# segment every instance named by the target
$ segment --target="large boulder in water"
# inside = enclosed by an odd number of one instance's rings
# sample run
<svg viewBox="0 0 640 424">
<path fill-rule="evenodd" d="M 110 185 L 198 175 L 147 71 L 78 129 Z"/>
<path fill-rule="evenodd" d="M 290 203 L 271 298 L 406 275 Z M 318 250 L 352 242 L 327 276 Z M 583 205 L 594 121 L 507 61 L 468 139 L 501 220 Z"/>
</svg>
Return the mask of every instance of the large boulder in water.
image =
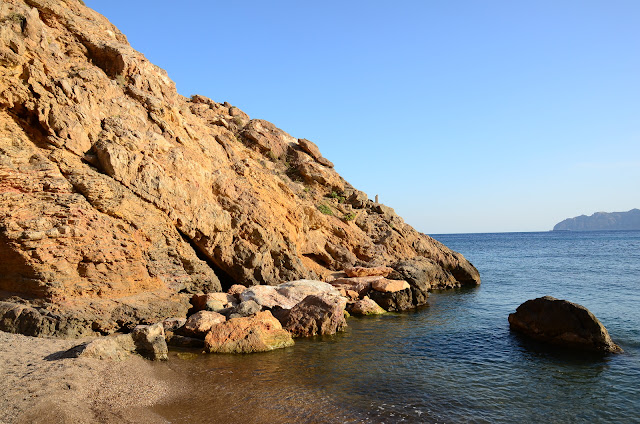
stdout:
<svg viewBox="0 0 640 424">
<path fill-rule="evenodd" d="M 283 327 L 297 337 L 301 337 L 317 335 L 330 335 L 342 330 L 347 326 L 344 314 L 346 303 L 346 299 L 340 296 L 326 293 L 322 293 L 317 295 L 309 295 L 281 317 Z"/>
<path fill-rule="evenodd" d="M 594 315 L 586 307 L 564 300 L 559 300 L 550 296 L 529 300 L 518 307 L 515 313 L 510 314 L 508 318 L 511 329 L 517 331 L 537 340 L 563 346 L 595 351 L 619 353 L 623 350 L 612 341 L 606 329 Z"/>
</svg>

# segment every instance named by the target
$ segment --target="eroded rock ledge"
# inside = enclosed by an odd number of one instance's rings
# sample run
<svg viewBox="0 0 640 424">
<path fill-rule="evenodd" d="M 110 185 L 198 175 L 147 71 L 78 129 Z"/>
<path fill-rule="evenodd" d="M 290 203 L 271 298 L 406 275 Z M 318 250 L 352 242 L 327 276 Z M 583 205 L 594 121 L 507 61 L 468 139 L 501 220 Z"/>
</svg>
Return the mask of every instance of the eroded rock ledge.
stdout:
<svg viewBox="0 0 640 424">
<path fill-rule="evenodd" d="M 218 292 L 233 285 L 274 285 L 301 279 L 328 280 L 333 272 L 354 266 L 390 266 L 396 279 L 407 280 L 412 297 L 403 301 L 419 305 L 428 289 L 480 284 L 478 272 L 463 256 L 410 227 L 389 207 L 372 201 L 342 178 L 313 142 L 291 136 L 267 121 L 251 118 L 238 108 L 200 96 L 180 97 L 168 75 L 129 45 L 125 36 L 102 16 L 74 0 L 4 0 L 0 5 L 0 264 L 0 329 L 27 334 L 73 337 L 133 330 L 140 323 L 153 323 L 167 317 L 186 316 L 192 294 Z"/>
</svg>

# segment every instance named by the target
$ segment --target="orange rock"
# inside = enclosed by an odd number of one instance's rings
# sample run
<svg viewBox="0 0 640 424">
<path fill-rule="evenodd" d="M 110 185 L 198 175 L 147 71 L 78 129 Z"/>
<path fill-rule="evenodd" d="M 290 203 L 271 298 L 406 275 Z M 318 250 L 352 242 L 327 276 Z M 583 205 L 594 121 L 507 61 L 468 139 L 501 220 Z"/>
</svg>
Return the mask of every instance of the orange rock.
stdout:
<svg viewBox="0 0 640 424">
<path fill-rule="evenodd" d="M 190 299 L 195 311 L 207 310 L 216 312 L 226 308 L 235 306 L 239 303 L 236 297 L 230 294 L 221 292 L 215 292 L 217 293 L 197 294 Z"/>
<path fill-rule="evenodd" d="M 405 280 L 395 280 L 381 279 L 372 283 L 372 289 L 380 292 L 384 292 L 391 293 L 400 291 L 411 287 L 409 285 Z"/>
<path fill-rule="evenodd" d="M 237 296 L 247 289 L 247 287 L 239 284 L 235 284 L 231 286 L 227 292 L 228 294 L 232 295 Z"/>
<path fill-rule="evenodd" d="M 380 276 L 385 277 L 389 275 L 394 270 L 389 267 L 374 267 L 370 268 L 364 267 L 351 267 L 344 269 L 345 273 L 350 277 Z"/>
<path fill-rule="evenodd" d="M 282 329 L 280 322 L 268 311 L 264 311 L 249 317 L 234 318 L 220 324 L 213 326 L 205 338 L 205 348 L 207 352 L 226 353 L 250 353 L 267 351 L 290 346 L 294 344 L 291 334 Z"/>
<path fill-rule="evenodd" d="M 350 299 L 357 299 L 361 296 L 360 295 L 357 291 L 352 290 L 348 290 L 347 289 L 346 294 Z"/>
</svg>

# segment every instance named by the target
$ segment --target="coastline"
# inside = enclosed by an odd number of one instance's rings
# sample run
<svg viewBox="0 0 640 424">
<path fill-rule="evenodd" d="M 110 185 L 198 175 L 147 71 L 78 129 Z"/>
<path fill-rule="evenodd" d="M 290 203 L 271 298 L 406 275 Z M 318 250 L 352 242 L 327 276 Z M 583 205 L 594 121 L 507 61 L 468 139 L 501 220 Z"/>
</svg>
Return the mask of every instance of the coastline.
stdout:
<svg viewBox="0 0 640 424">
<path fill-rule="evenodd" d="M 126 360 L 117 362 L 85 358 L 64 358 L 62 353 L 84 341 L 77 339 L 61 339 L 39 338 L 7 333 L 0 331 L 0 423 L 6 424 L 19 423 L 90 423 L 97 422 L 140 423 L 167 423 L 165 419 L 151 411 L 150 407 L 161 401 L 177 396 L 185 388 L 181 378 L 173 373 L 166 364 L 150 362 L 134 355 Z M 173 384 L 168 383 L 170 377 Z"/>
</svg>

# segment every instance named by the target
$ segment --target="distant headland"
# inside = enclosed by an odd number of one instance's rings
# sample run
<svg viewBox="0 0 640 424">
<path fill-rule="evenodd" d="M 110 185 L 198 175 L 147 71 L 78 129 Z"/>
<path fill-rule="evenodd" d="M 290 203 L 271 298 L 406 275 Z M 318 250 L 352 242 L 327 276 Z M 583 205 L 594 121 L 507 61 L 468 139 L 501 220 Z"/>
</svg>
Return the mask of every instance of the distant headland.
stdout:
<svg viewBox="0 0 640 424">
<path fill-rule="evenodd" d="M 553 231 L 586 231 L 609 230 L 640 230 L 640 209 L 636 208 L 626 212 L 597 212 L 589 216 L 583 215 L 572 218 L 565 219 L 554 226 Z"/>
</svg>

